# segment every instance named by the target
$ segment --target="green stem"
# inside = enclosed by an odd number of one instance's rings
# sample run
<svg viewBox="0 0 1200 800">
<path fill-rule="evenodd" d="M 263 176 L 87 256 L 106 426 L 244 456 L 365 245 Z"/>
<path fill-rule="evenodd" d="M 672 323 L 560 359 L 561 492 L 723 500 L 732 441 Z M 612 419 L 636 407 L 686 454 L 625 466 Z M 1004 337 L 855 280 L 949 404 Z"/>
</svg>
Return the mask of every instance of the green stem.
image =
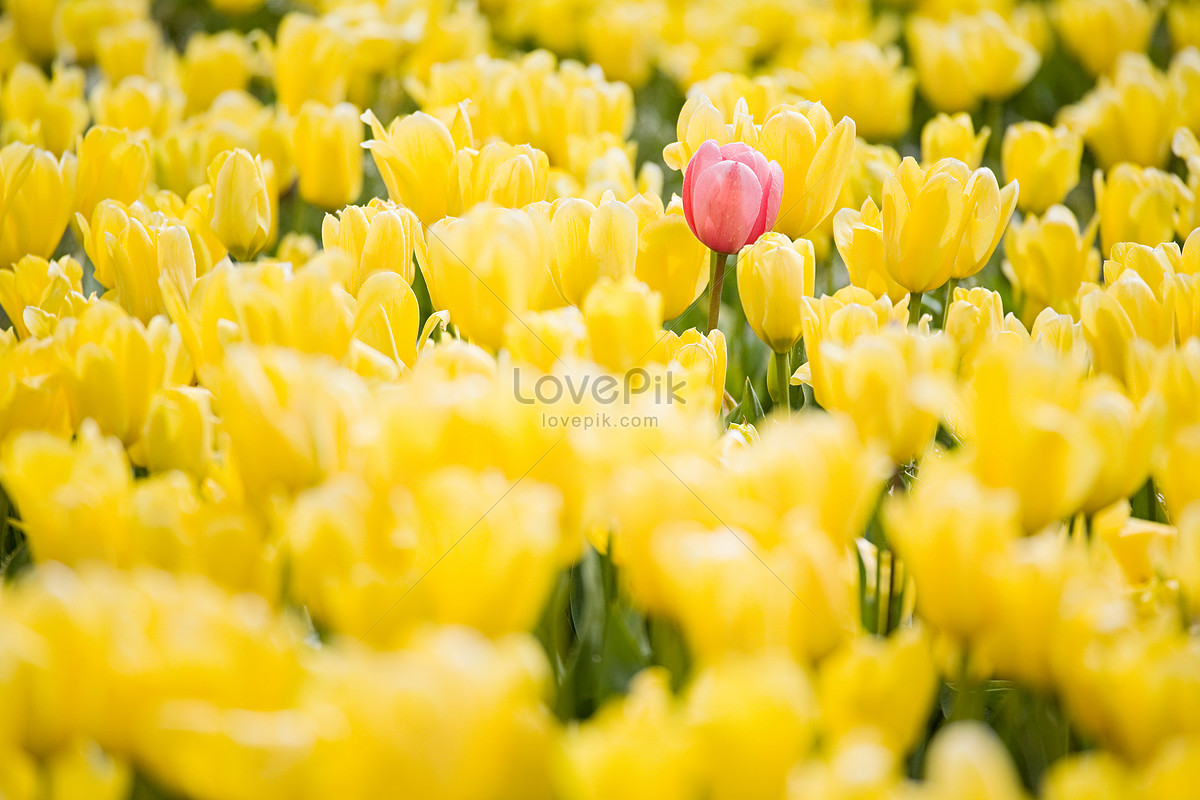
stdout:
<svg viewBox="0 0 1200 800">
<path fill-rule="evenodd" d="M 773 398 L 777 405 L 787 408 L 789 417 L 791 415 L 790 392 L 790 385 L 789 352 L 772 352 L 772 364 L 775 371 L 776 383 L 776 394 Z"/>
<path fill-rule="evenodd" d="M 812 406 L 814 402 L 813 397 L 813 387 L 809 384 L 802 384 L 801 388 L 802 394 L 802 407 L 807 408 Z M 801 365 L 808 363 L 807 349 L 805 341 L 801 339 L 798 344 L 797 349 L 797 363 Z"/>
<path fill-rule="evenodd" d="M 915 325 L 919 323 L 921 315 L 921 308 L 923 296 L 923 292 L 912 292 L 909 298 L 909 325 Z"/>
<path fill-rule="evenodd" d="M 948 281 L 946 285 L 945 295 L 943 303 L 943 310 L 941 327 L 944 331 L 948 318 L 948 311 L 953 298 L 954 291 L 958 283 L 958 279 L 951 277 Z"/>
<path fill-rule="evenodd" d="M 708 317 L 705 332 L 707 334 L 718 327 L 721 300 L 725 268 L 728 254 L 712 251 L 711 256 L 711 267 L 712 275 Z"/>
</svg>

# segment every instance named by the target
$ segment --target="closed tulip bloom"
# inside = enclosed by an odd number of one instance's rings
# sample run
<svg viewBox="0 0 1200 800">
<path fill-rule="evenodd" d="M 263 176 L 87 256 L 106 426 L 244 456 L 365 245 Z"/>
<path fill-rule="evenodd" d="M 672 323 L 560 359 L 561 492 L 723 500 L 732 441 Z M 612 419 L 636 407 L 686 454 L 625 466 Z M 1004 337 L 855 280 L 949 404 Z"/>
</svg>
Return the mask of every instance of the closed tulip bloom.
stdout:
<svg viewBox="0 0 1200 800">
<path fill-rule="evenodd" d="M 426 247 L 425 236 L 420 221 L 409 208 L 374 198 L 365 206 L 347 206 L 336 215 L 326 214 L 322 227 L 322 244 L 325 249 L 339 248 L 350 258 L 351 268 L 345 286 L 351 294 L 357 296 L 359 288 L 373 274 L 386 271 L 397 273 L 411 286 L 415 276 L 414 255 L 420 260 L 425 257 Z"/>
<path fill-rule="evenodd" d="M 196 32 L 189 37 L 180 64 L 180 82 L 187 99 L 186 114 L 190 115 L 205 111 L 222 92 L 244 90 L 250 81 L 253 69 L 255 53 L 247 37 L 231 30 L 211 34 Z"/>
<path fill-rule="evenodd" d="M 74 208 L 77 166 L 76 156 L 68 152 L 57 160 L 50 152 L 22 143 L 12 143 L 0 150 L 0 186 L 3 192 L 0 204 L 0 266 L 5 268 L 27 254 L 48 259 L 58 246 Z"/>
<path fill-rule="evenodd" d="M 1181 122 L 1179 98 L 1170 82 L 1144 54 L 1127 53 L 1120 56 L 1113 72 L 1100 78 L 1095 88 L 1078 103 L 1061 109 L 1057 116 L 1059 123 L 1081 135 L 1100 167 L 1106 169 L 1126 161 L 1142 166 L 1165 167 L 1169 159 L 1172 135 Z"/>
<path fill-rule="evenodd" d="M 115 83 L 104 81 L 96 85 L 89 94 L 89 102 L 96 123 L 116 128 L 126 128 L 132 131 L 140 131 L 156 137 L 161 136 L 182 118 L 184 103 L 182 93 L 174 86 L 151 80 L 136 74 Z"/>
<path fill-rule="evenodd" d="M 428 235 L 428 262 L 421 265 L 434 308 L 448 310 L 452 323 L 469 339 L 483 347 L 494 350 L 502 346 L 505 326 L 515 314 L 520 315 L 529 308 L 537 271 L 544 269 L 547 258 L 546 245 L 538 228 L 525 212 L 480 204 L 461 218 L 447 218 L 429 227 Z"/>
<path fill-rule="evenodd" d="M 458 142 L 451 136 L 451 130 L 436 118 L 421 112 L 397 118 L 385 129 L 369 109 L 362 117 L 369 124 L 374 138 L 363 143 L 363 147 L 371 152 L 386 186 L 391 200 L 412 209 L 425 225 L 431 225 L 450 214 L 458 213 L 460 196 L 455 169 L 456 151 L 470 142 Z"/>
<path fill-rule="evenodd" d="M 710 280 L 705 246 L 691 232 L 686 220 L 681 199 L 676 195 L 665 209 L 657 195 L 650 193 L 636 196 L 627 204 L 638 216 L 638 245 L 634 276 L 664 297 L 664 319 L 673 319 L 683 313 L 703 292 Z"/>
<path fill-rule="evenodd" d="M 979 797 L 991 800 L 1022 800 L 1025 796 L 1020 777 L 1005 746 L 993 730 L 983 722 L 971 721 L 959 721 L 943 727 L 933 738 L 928 753 L 925 780 L 933 796 L 938 798 Z"/>
<path fill-rule="evenodd" d="M 1061 202 L 1078 183 L 1083 144 L 1081 137 L 1062 126 L 1051 128 L 1039 122 L 1021 122 L 1009 126 L 1005 132 L 1002 147 L 1003 174 L 1006 181 L 1017 181 L 1022 188 L 1017 206 L 1026 213 L 1042 214 L 1053 205 Z"/>
<path fill-rule="evenodd" d="M 683 170 L 703 144 L 711 139 L 721 147 L 734 141 L 733 124 L 726 124 L 725 117 L 705 93 L 697 91 L 690 94 L 679 114 L 676 133 L 677 141 L 666 146 L 663 153 L 664 162 L 672 169 Z M 742 110 L 743 103 L 731 116 Z M 747 108 L 746 115 L 750 116 Z"/>
<path fill-rule="evenodd" d="M 252 156 L 245 150 L 240 148 L 220 153 L 207 168 L 212 195 L 211 225 L 216 236 L 235 258 L 244 261 L 250 260 L 265 247 L 272 230 L 272 202 L 268 189 L 267 176 L 260 156 Z"/>
<path fill-rule="evenodd" d="M 1077 295 L 1080 285 L 1099 278 L 1101 259 L 1094 245 L 1100 218 L 1094 217 L 1082 231 L 1074 215 L 1064 206 L 1053 206 L 1041 217 L 1030 215 L 1011 226 L 1005 241 L 1005 259 L 1002 269 L 1013 286 L 1022 321 L 1028 324 L 1046 307 L 1062 313 L 1078 313 Z"/>
<path fill-rule="evenodd" d="M 35 256 L 24 256 L 8 269 L 0 269 L 0 307 L 7 316 L 16 334 L 23 339 L 29 338 L 38 325 L 38 318 L 53 327 L 59 316 L 78 316 L 86 302 L 82 292 L 82 265 L 69 255 L 51 262 Z M 27 312 L 34 316 L 35 328 L 31 329 L 25 320 Z M 44 336 L 49 331 L 36 334 Z"/>
<path fill-rule="evenodd" d="M 331 108 L 314 101 L 307 101 L 302 105 L 297 119 L 294 140 L 299 178 L 298 189 L 302 199 L 322 209 L 339 208 L 354 201 L 361 194 L 363 184 L 362 126 L 357 109 L 349 103 L 341 103 Z"/>
<path fill-rule="evenodd" d="M 1129 242 L 1152 246 L 1174 240 L 1174 214 L 1179 198 L 1186 193 L 1186 188 L 1177 177 L 1153 168 L 1140 168 L 1132 164 L 1121 163 L 1106 174 L 1098 169 L 1094 175 L 1094 182 L 1097 212 L 1099 216 L 1102 254 L 1107 255 L 1117 242 Z"/>
<path fill-rule="evenodd" d="M 86 219 L 90 220 L 97 203 L 106 198 L 128 204 L 140 199 L 152 174 L 148 147 L 144 138 L 131 133 L 128 130 L 94 125 L 80 141 L 77 148 L 78 165 L 76 210 Z"/>
<path fill-rule="evenodd" d="M 759 137 L 759 148 L 765 157 L 779 163 L 782 170 L 783 186 L 779 216 L 772 229 L 796 239 L 808 234 L 830 215 L 836 205 L 838 194 L 851 166 L 855 141 L 855 122 L 847 116 L 834 125 L 831 115 L 820 103 L 799 103 L 775 107 L 764 118 Z"/>
<path fill-rule="evenodd" d="M 695 236 L 714 252 L 729 254 L 735 253 L 773 227 L 779 212 L 783 188 L 783 172 L 776 161 L 768 162 L 763 154 L 738 141 L 721 147 L 714 140 L 703 143 L 688 164 L 684 175 L 683 206 L 687 222 Z"/>
<path fill-rule="evenodd" d="M 594 361 L 614 373 L 621 374 L 634 367 L 643 366 L 655 351 L 662 335 L 662 298 L 632 276 L 618 281 L 608 278 L 599 279 L 589 293 L 583 305 L 584 319 L 591 345 L 591 354 Z"/>
<path fill-rule="evenodd" d="M 970 115 L 965 113 L 959 113 L 952 116 L 944 113 L 939 113 L 925 124 L 921 132 L 921 141 L 922 163 L 927 166 L 931 165 L 945 158 L 953 158 L 964 162 L 973 170 L 979 168 L 991 133 L 990 128 L 985 126 L 976 134 Z"/>
<path fill-rule="evenodd" d="M 152 472 L 161 472 L 176 469 L 182 470 L 198 478 L 203 478 L 213 460 L 214 418 L 211 407 L 211 393 L 205 388 L 176 386 L 163 388 L 150 402 L 143 439 L 145 467 Z"/>
<path fill-rule="evenodd" d="M 573 305 L 527 314 L 510 322 L 505 329 L 505 348 L 516 363 L 533 365 L 545 373 L 551 372 L 557 362 L 569 363 L 584 358 L 588 336 L 581 310 Z"/>
<path fill-rule="evenodd" d="M 1081 408 L 1082 415 L 1093 436 L 1107 457 L 1102 460 L 1094 483 L 1083 503 L 1082 511 L 1091 514 L 1132 495 L 1145 483 L 1150 473 L 1153 457 L 1157 454 L 1164 435 L 1166 419 L 1164 405 L 1157 395 L 1150 396 L 1139 405 L 1127 397 L 1118 383 L 1102 375 L 1086 387 Z"/>
<path fill-rule="evenodd" d="M 1017 186 L 1012 183 L 1000 188 L 993 173 L 987 167 L 971 172 L 964 163 L 953 159 L 944 160 L 923 171 L 912 158 L 906 158 L 894 174 L 885 181 L 883 209 L 879 210 L 869 198 L 860 212 L 844 208 L 834 220 L 839 250 L 847 264 L 880 256 L 889 279 L 910 292 L 931 292 L 951 278 L 969 277 L 979 271 L 987 262 L 1001 238 L 1016 204 Z M 856 262 L 850 271 L 868 275 L 871 267 Z"/>
<path fill-rule="evenodd" d="M 801 338 L 803 298 L 812 297 L 815 278 L 815 260 L 812 243 L 804 238 L 793 242 L 782 234 L 773 232 L 764 235 L 755 243 L 743 249 L 739 255 L 737 277 L 739 295 L 748 324 L 759 338 L 777 353 L 789 352 Z"/>
<path fill-rule="evenodd" d="M 1169 3 L 1166 11 L 1167 25 L 1173 49 L 1179 51 L 1189 47 L 1200 47 L 1200 8 L 1192 3 L 1176 0 Z"/>
<path fill-rule="evenodd" d="M 1145 52 L 1161 11 L 1161 5 L 1147 3 L 1142 0 L 1056 0 L 1053 6 L 1052 19 L 1066 49 L 1094 77 L 1108 72 L 1115 63 L 1122 52 Z"/>
</svg>

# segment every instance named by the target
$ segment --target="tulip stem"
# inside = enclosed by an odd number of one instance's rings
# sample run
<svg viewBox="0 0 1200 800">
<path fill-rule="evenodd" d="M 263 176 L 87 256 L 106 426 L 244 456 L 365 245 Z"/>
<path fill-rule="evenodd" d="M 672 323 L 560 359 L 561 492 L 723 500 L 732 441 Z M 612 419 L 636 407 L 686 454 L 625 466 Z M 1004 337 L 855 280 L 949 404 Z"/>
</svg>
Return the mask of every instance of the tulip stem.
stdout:
<svg viewBox="0 0 1200 800">
<path fill-rule="evenodd" d="M 709 310 L 705 332 L 707 334 L 718 327 L 725 268 L 728 254 L 712 251 L 711 256 L 711 264 L 712 274 Z"/>
<path fill-rule="evenodd" d="M 921 317 L 921 309 L 923 296 L 923 292 L 914 292 L 910 294 L 909 303 L 909 325 L 918 325 Z"/>
<path fill-rule="evenodd" d="M 958 282 L 958 279 L 951 277 L 948 281 L 946 285 L 945 295 L 943 303 L 943 310 L 942 315 L 941 328 L 944 329 L 948 320 L 948 311 L 953 299 L 953 294 Z"/>
<path fill-rule="evenodd" d="M 787 350 L 783 352 L 773 352 L 771 356 L 771 362 L 775 373 L 776 391 L 772 394 L 772 398 L 777 406 L 787 407 L 789 417 L 791 413 L 790 392 L 790 371 L 789 366 L 790 354 Z"/>
</svg>

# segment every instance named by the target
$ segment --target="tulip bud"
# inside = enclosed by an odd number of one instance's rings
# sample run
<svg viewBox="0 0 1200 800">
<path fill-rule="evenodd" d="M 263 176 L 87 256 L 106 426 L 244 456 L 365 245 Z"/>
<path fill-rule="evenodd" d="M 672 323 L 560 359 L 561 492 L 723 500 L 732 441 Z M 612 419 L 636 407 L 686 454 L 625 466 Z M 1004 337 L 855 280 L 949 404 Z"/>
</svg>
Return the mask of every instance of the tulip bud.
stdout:
<svg viewBox="0 0 1200 800">
<path fill-rule="evenodd" d="M 738 289 L 746 319 L 756 335 L 776 353 L 789 352 L 802 337 L 801 314 L 804 298 L 813 296 L 815 273 L 815 260 L 811 241 L 800 239 L 793 243 L 782 233 L 768 233 L 739 253 L 737 276 Z"/>
<path fill-rule="evenodd" d="M 1002 147 L 1003 174 L 1006 181 L 1019 183 L 1022 188 L 1017 206 L 1026 213 L 1042 214 L 1053 205 L 1061 202 L 1079 182 L 1079 173 L 1082 154 L 1082 139 L 1076 134 L 1061 126 L 1052 129 L 1039 122 L 1021 122 L 1008 127 L 1005 132 Z"/>
<path fill-rule="evenodd" d="M 89 221 L 97 203 L 104 199 L 109 199 L 128 205 L 141 198 L 150 177 L 150 163 L 147 145 L 143 138 L 134 135 L 126 130 L 95 125 L 90 129 L 77 145 L 78 165 L 76 210 Z"/>
<path fill-rule="evenodd" d="M 943 113 L 939 113 L 925 124 L 921 132 L 921 147 L 923 163 L 926 167 L 946 158 L 954 158 L 967 164 L 971 170 L 979 169 L 991 132 L 990 128 L 985 126 L 976 134 L 970 115 L 965 113 L 958 113 L 953 116 Z"/>
<path fill-rule="evenodd" d="M 636 195 L 628 204 L 639 215 L 638 246 L 634 275 L 664 298 L 664 319 L 673 319 L 681 314 L 702 294 L 708 283 L 709 273 L 706 248 L 691 232 L 685 217 L 681 200 L 676 196 L 665 210 L 657 195 L 650 195 L 651 200 L 646 200 L 646 195 Z"/>
<path fill-rule="evenodd" d="M 617 281 L 633 275 L 638 251 L 638 217 L 631 208 L 608 195 L 597 208 L 584 199 L 566 199 L 556 202 L 550 222 L 551 254 L 550 266 L 555 285 L 568 303 L 581 306 L 593 285 L 603 276 Z"/>
<path fill-rule="evenodd" d="M 689 161 L 684 175 L 683 204 L 686 220 L 697 238 L 714 252 L 730 254 L 753 242 L 773 226 L 778 215 L 783 191 L 783 173 L 778 163 L 770 162 L 760 153 L 739 142 L 719 147 L 715 141 L 706 141 Z"/>
<path fill-rule="evenodd" d="M 220 153 L 207 168 L 213 200 L 211 215 L 211 223 L 215 235 L 234 257 L 247 262 L 266 246 L 272 227 L 272 204 L 263 162 L 260 156 L 252 156 L 245 150 L 239 148 Z"/>
<path fill-rule="evenodd" d="M 357 109 L 348 103 L 341 103 L 331 108 L 314 101 L 306 101 L 300 109 L 294 136 L 297 169 L 299 173 L 298 189 L 302 199 L 322 209 L 338 208 L 357 199 L 362 190 L 363 177 L 361 144 L 362 138 L 362 126 Z"/>
<path fill-rule="evenodd" d="M 662 313 L 662 301 L 660 295 L 635 279 L 628 277 L 618 282 L 608 278 L 599 279 L 588 294 L 583 306 L 584 319 L 588 332 L 593 360 L 610 371 L 619 374 L 644 363 L 655 348 L 661 335 Z"/>
</svg>

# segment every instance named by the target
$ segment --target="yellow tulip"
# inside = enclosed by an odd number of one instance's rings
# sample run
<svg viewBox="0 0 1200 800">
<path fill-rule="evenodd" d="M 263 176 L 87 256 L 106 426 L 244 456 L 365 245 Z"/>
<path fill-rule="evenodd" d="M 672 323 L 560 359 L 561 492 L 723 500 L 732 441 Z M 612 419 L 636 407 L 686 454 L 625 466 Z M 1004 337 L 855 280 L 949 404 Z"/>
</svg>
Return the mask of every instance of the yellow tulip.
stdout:
<svg viewBox="0 0 1200 800">
<path fill-rule="evenodd" d="M 0 150 L 0 184 L 3 188 L 3 198 L 0 202 L 0 266 L 9 266 L 26 254 L 47 258 L 55 251 L 64 232 L 75 204 L 77 161 L 73 154 L 67 153 L 57 160 L 51 153 L 23 143 L 11 143 Z"/>
<path fill-rule="evenodd" d="M 814 737 L 815 702 L 810 681 L 803 668 L 785 653 L 769 652 L 755 655 L 725 657 L 701 670 L 688 688 L 685 703 L 686 722 L 694 740 L 708 796 L 718 800 L 738 798 L 774 798 L 782 796 L 791 767 L 808 751 Z"/>
<path fill-rule="evenodd" d="M 1004 745 L 990 727 L 979 721 L 961 721 L 945 726 L 933 738 L 927 754 L 925 782 L 931 797 L 941 800 L 965 797 L 977 797 L 989 800 L 1021 800 L 1026 796 L 1019 776 Z"/>
<path fill-rule="evenodd" d="M 684 800 L 694 796 L 699 789 L 699 758 L 689 737 L 685 721 L 670 690 L 668 674 L 652 667 L 634 677 L 628 695 L 613 700 L 587 721 L 565 732 L 561 753 L 555 765 L 556 789 L 567 800 L 599 800 L 618 796 L 634 800 Z"/>
<path fill-rule="evenodd" d="M 708 96 L 702 92 L 695 92 L 690 94 L 680 112 L 677 122 L 677 141 L 664 147 L 663 160 L 669 168 L 682 171 L 698 148 L 707 140 L 712 139 L 720 145 L 728 144 L 734 140 L 734 125 L 725 123 L 725 116 L 716 107 Z M 747 124 L 754 126 L 745 102 L 741 102 L 730 115 L 738 119 L 739 127 Z"/>
<path fill-rule="evenodd" d="M 820 664 L 817 685 L 823 725 L 835 741 L 843 741 L 858 735 L 864 727 L 878 732 L 885 746 L 897 753 L 908 752 L 923 731 L 930 704 L 937 689 L 937 679 L 929 638 L 918 629 L 903 629 L 887 639 L 868 636 L 854 638 Z"/>
<path fill-rule="evenodd" d="M 899 139 L 911 125 L 912 104 L 916 80 L 913 70 L 903 66 L 900 50 L 893 46 L 883 48 L 868 39 L 835 42 L 830 47 L 818 46 L 806 48 L 797 68 L 803 79 L 806 97 L 821 102 L 834 118 L 848 117 L 854 120 L 858 135 L 872 141 Z"/>
<path fill-rule="evenodd" d="M 322 225 L 322 242 L 325 249 L 339 248 L 350 258 L 351 270 L 345 285 L 347 291 L 356 296 L 362 284 L 374 273 L 387 271 L 399 274 L 410 286 L 415 276 L 414 255 L 419 261 L 425 258 L 426 246 L 424 233 L 419 218 L 408 208 L 374 198 L 365 206 L 347 206 L 336 215 L 327 214 Z"/>
<path fill-rule="evenodd" d="M 989 344 L 1001 336 L 1011 344 L 1021 345 L 1029 340 L 1029 335 L 1022 324 L 1011 314 L 1004 314 L 1002 299 L 998 292 L 981 287 L 964 288 L 958 286 L 953 293 L 943 328 L 946 334 L 957 346 L 960 374 L 971 374 L 977 355 Z"/>
<path fill-rule="evenodd" d="M 85 219 L 90 220 L 97 204 L 105 198 L 128 204 L 140 199 L 149 181 L 151 168 L 148 148 L 144 139 L 125 130 L 96 125 L 81 139 L 77 147 L 78 167 L 76 199 L 76 209 Z"/>
<path fill-rule="evenodd" d="M 105 81 L 96 85 L 88 95 L 93 117 L 97 124 L 160 136 L 181 119 L 185 100 L 178 88 L 135 75 L 126 78 L 115 84 Z"/>
<path fill-rule="evenodd" d="M 1017 185 L 1010 183 L 1001 189 L 990 169 L 970 171 L 964 163 L 950 158 L 924 170 L 912 159 L 907 157 L 894 174 L 885 180 L 882 212 L 868 198 L 860 212 L 845 208 L 834 218 L 839 250 L 853 274 L 868 275 L 872 269 L 870 259 L 881 259 L 887 278 L 910 292 L 932 291 L 950 279 L 968 277 L 982 269 L 999 243 L 1016 203 Z"/>
<path fill-rule="evenodd" d="M 1200 11 L 1194 4 L 1180 0 L 1173 0 L 1168 4 L 1166 14 L 1168 30 L 1174 51 L 1180 51 L 1187 47 L 1200 47 Z"/>
<path fill-rule="evenodd" d="M 984 100 L 1003 100 L 1016 93 L 1032 79 L 1042 61 L 1037 49 L 1018 35 L 1004 18 L 990 10 L 971 15 L 957 15 L 943 22 L 922 16 L 912 16 L 908 28 L 908 38 L 921 92 L 936 110 L 947 112 L 972 111 Z M 955 80 L 946 80 L 945 75 L 955 75 Z"/>
<path fill-rule="evenodd" d="M 174 469 L 182 470 L 197 478 L 204 478 L 213 459 L 214 417 L 211 408 L 211 394 L 204 388 L 175 386 L 163 388 L 150 402 L 142 440 L 146 468 L 152 472 L 161 472 Z"/>
<path fill-rule="evenodd" d="M 1035 122 L 1021 122 L 1009 126 L 1004 133 L 1001 156 L 1005 181 L 1017 181 L 1022 188 L 1017 205 L 1025 213 L 1043 214 L 1052 206 L 1063 201 L 1067 194 L 1079 183 L 1082 152 L 1082 140 L 1080 136 L 1061 126 L 1054 128 Z"/>
<path fill-rule="evenodd" d="M 1172 59 L 1168 67 L 1167 75 L 1178 101 L 1181 114 L 1180 124 L 1192 131 L 1200 130 L 1200 112 L 1195 108 L 1200 99 L 1200 51 L 1195 47 L 1190 47 L 1177 53 Z"/>
<path fill-rule="evenodd" d="M 887 452 L 894 463 L 901 466 L 922 455 L 936 432 L 940 410 L 928 397 L 936 384 L 949 384 L 952 371 L 952 351 L 945 338 L 931 338 L 896 327 L 889 327 L 876 334 L 857 336 L 847 347 L 828 341 L 821 344 L 821 354 L 811 373 L 815 399 L 823 408 L 844 412 L 853 419 L 864 441 L 875 443 Z"/>
<path fill-rule="evenodd" d="M 1081 63 L 1092 76 L 1099 76 L 1109 72 L 1122 52 L 1142 53 L 1146 51 L 1162 7 L 1135 0 L 1056 0 L 1052 10 L 1055 26 L 1068 52 Z"/>
<path fill-rule="evenodd" d="M 335 209 L 352 202 L 361 194 L 363 181 L 362 126 L 357 109 L 347 102 L 329 108 L 314 101 L 306 101 L 300 108 L 294 136 L 297 169 L 299 174 L 298 190 L 302 199 L 322 209 Z"/>
<path fill-rule="evenodd" d="M 829 112 L 819 102 L 774 107 L 763 120 L 758 147 L 768 161 L 777 161 L 782 168 L 784 180 L 780 211 L 774 229 L 793 239 L 800 238 L 813 230 L 833 211 L 841 185 L 850 169 L 855 141 L 855 125 L 852 119 L 845 117 L 835 125 Z"/>
<path fill-rule="evenodd" d="M 1174 213 L 1178 199 L 1186 190 L 1177 177 L 1153 168 L 1139 168 L 1131 164 L 1119 164 L 1106 175 L 1099 170 L 1095 173 L 1094 180 L 1103 254 L 1108 254 L 1119 241 L 1153 246 L 1174 240 Z"/>
<path fill-rule="evenodd" d="M 695 329 L 688 329 L 681 337 L 668 330 L 664 344 L 664 358 L 669 368 L 673 365 L 678 366 L 685 374 L 681 403 L 703 408 L 707 407 L 719 412 L 724 400 L 727 365 L 727 347 L 724 334 L 716 328 L 706 336 Z"/>
<path fill-rule="evenodd" d="M 32 332 L 25 315 L 30 314 L 34 329 L 40 331 L 39 324 L 43 321 L 52 321 L 61 316 L 77 316 L 86 302 L 81 287 L 83 268 L 79 262 L 68 255 L 50 262 L 36 256 L 26 256 L 15 263 L 11 269 L 0 270 L 0 306 L 12 324 L 15 332 L 23 339 L 30 337 Z"/>
<path fill-rule="evenodd" d="M 267 174 L 260 156 L 252 156 L 245 150 L 238 148 L 218 155 L 207 168 L 212 194 L 211 225 L 216 236 L 235 258 L 244 261 L 251 259 L 266 246 L 273 227 L 272 200 L 268 190 Z"/>
<path fill-rule="evenodd" d="M 346 33 L 333 17 L 313 17 L 297 12 L 292 12 L 283 17 L 277 32 L 274 55 L 275 83 L 279 104 L 290 114 L 297 114 L 306 100 L 315 100 L 330 107 L 346 100 L 352 45 Z"/>
<path fill-rule="evenodd" d="M 462 194 L 460 207 L 466 210 L 477 204 L 485 202 L 512 208 L 517 208 L 546 199 L 549 176 L 549 163 L 546 154 L 527 145 L 514 146 L 501 142 L 491 142 L 478 151 L 466 147 L 458 152 L 455 161 L 459 187 Z"/>
<path fill-rule="evenodd" d="M 1098 252 L 1093 247 L 1100 217 L 1093 217 L 1083 232 L 1071 211 L 1064 206 L 1052 206 L 1041 218 L 1031 215 L 1012 225 L 1005 240 L 1005 257 L 1002 268 L 1012 285 L 1022 321 L 1029 325 L 1043 309 L 1050 308 L 1062 313 L 1078 314 L 1077 295 L 1081 284 L 1098 279 L 1101 260 Z"/>
<path fill-rule="evenodd" d="M 448 310 L 452 323 L 469 339 L 488 349 L 495 350 L 503 344 L 504 327 L 513 317 L 527 311 L 539 271 L 547 267 L 547 246 L 538 228 L 525 212 L 479 204 L 462 218 L 445 218 L 428 228 L 428 263 L 421 266 L 434 308 Z"/>
<path fill-rule="evenodd" d="M 1018 500 L 1013 492 L 988 488 L 956 464 L 930 461 L 923 470 L 923 479 L 911 494 L 890 499 L 884 507 L 884 521 L 890 541 L 912 576 L 915 586 L 917 615 L 939 630 L 967 641 L 986 630 L 994 614 L 991 571 L 1004 557 L 1007 546 L 1021 535 Z"/>
<path fill-rule="evenodd" d="M 645 193 L 634 196 L 628 204 L 638 217 L 638 246 L 634 275 L 663 297 L 665 319 L 673 319 L 683 313 L 703 292 L 710 280 L 706 247 L 691 233 L 684 216 L 682 203 L 676 195 L 665 209 L 656 194 Z"/>
<path fill-rule="evenodd" d="M 549 232 L 551 245 L 550 268 L 556 286 L 564 299 L 572 305 L 581 306 L 595 283 L 602 277 L 618 280 L 633 276 L 636 267 L 638 252 L 638 216 L 630 206 L 609 196 L 596 207 L 584 199 L 564 199 L 555 203 L 550 221 Z"/>
<path fill-rule="evenodd" d="M 220 94 L 227 91 L 241 91 L 246 88 L 253 72 L 255 53 L 247 38 L 235 31 L 227 30 L 211 34 L 197 32 L 189 36 L 180 65 L 180 77 L 181 87 L 187 98 L 185 112 L 188 116 L 206 111 Z"/>
<path fill-rule="evenodd" d="M 1127 53 L 1120 56 L 1113 72 L 1100 78 L 1095 88 L 1078 103 L 1061 109 L 1056 117 L 1059 123 L 1082 136 L 1101 168 L 1108 169 L 1125 161 L 1148 167 L 1165 167 L 1170 155 L 1171 137 L 1180 122 L 1179 99 L 1167 77 L 1157 70 L 1145 55 Z"/>
<path fill-rule="evenodd" d="M 789 352 L 804 334 L 801 323 L 804 297 L 813 297 L 815 276 L 815 259 L 811 242 L 801 239 L 793 242 L 781 233 L 766 233 L 756 242 L 743 248 L 738 258 L 737 282 L 739 294 L 747 322 L 758 337 L 777 353 Z"/>
<path fill-rule="evenodd" d="M 355 338 L 391 358 L 399 365 L 412 366 L 416 358 L 416 343 L 419 321 L 419 310 L 416 296 L 403 276 L 389 270 L 383 270 L 369 276 L 363 283 L 357 295 L 354 329 Z"/>
<path fill-rule="evenodd" d="M 511 320 L 505 328 L 505 348 L 516 362 L 535 366 L 544 373 L 550 373 L 558 360 L 567 363 L 580 360 L 584 357 L 588 336 L 582 313 L 577 307 L 567 306 L 560 308 L 526 314 L 519 320 Z"/>
<path fill-rule="evenodd" d="M 921 131 L 921 141 L 922 163 L 927 167 L 945 158 L 954 158 L 967 164 L 970 169 L 975 170 L 979 168 L 991 134 L 991 129 L 985 126 L 976 133 L 970 115 L 965 113 L 958 113 L 952 116 L 945 113 L 940 113 L 925 123 Z"/>
<path fill-rule="evenodd" d="M 55 55 L 56 45 L 54 33 L 54 18 L 58 3 L 41 0 L 16 0 L 7 11 L 12 18 L 17 42 L 39 60 L 48 61 Z"/>
<path fill-rule="evenodd" d="M 363 143 L 363 147 L 370 150 L 387 188 L 390 199 L 412 209 L 425 225 L 431 225 L 450 214 L 459 213 L 459 193 L 455 167 L 456 151 L 470 142 L 456 142 L 449 129 L 436 118 L 420 112 L 396 118 L 386 130 L 369 109 L 362 117 L 370 126 L 374 138 Z"/>
<path fill-rule="evenodd" d="M 131 75 L 150 77 L 158 70 L 163 47 L 161 26 L 146 19 L 134 19 L 102 28 L 96 35 L 96 61 L 99 68 L 108 80 L 118 82 Z"/>
<path fill-rule="evenodd" d="M 644 365 L 665 335 L 661 330 L 662 320 L 662 300 L 660 295 L 632 277 L 627 277 L 617 281 L 606 277 L 598 280 L 588 293 L 582 309 L 591 345 L 591 354 L 594 361 L 612 372 L 620 374 L 631 368 Z"/>
<path fill-rule="evenodd" d="M 83 97 L 85 75 L 80 68 L 55 64 L 51 80 L 47 79 L 41 69 L 25 61 L 16 64 L 0 92 L 0 111 L 5 119 L 2 128 L 5 141 L 18 140 L 43 147 L 59 157 L 74 145 L 76 137 L 87 127 L 89 113 Z"/>
</svg>

